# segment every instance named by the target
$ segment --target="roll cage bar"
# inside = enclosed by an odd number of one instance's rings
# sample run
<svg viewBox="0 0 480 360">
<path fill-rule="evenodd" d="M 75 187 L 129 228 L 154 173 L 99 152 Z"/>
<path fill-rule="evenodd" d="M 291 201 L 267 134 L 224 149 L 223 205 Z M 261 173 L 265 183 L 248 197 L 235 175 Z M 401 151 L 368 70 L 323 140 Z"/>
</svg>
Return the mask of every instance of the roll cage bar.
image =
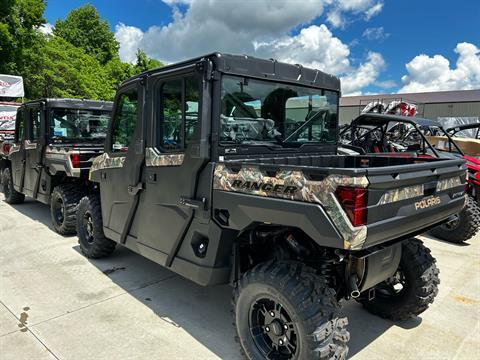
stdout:
<svg viewBox="0 0 480 360">
<path fill-rule="evenodd" d="M 464 154 L 445 129 L 441 125 L 441 124 L 433 120 L 427 119 L 407 117 L 393 115 L 377 114 L 363 114 L 352 121 L 352 123 L 340 131 L 339 136 L 341 138 L 350 131 L 352 141 L 358 128 L 368 129 L 369 130 L 355 139 L 363 139 L 377 130 L 381 130 L 382 136 L 381 141 L 384 141 L 388 128 L 389 123 L 402 123 L 412 125 L 416 131 L 421 136 L 423 144 L 423 149 L 430 148 L 437 158 L 441 157 L 436 149 L 428 140 L 424 133 L 425 130 L 432 132 L 432 135 L 436 135 L 439 130 L 443 135 L 447 137 L 449 145 L 449 152 L 452 152 L 452 143 L 455 148 L 462 157 Z M 372 128 L 366 128 L 366 126 L 375 126 Z M 437 128 L 438 130 L 434 132 L 432 128 Z"/>
<path fill-rule="evenodd" d="M 468 124 L 460 125 L 449 128 L 448 127 L 445 131 L 450 134 L 449 135 L 453 137 L 457 133 L 464 130 L 475 129 L 477 129 L 474 139 L 480 139 L 480 123 L 471 123 L 473 124 Z"/>
</svg>

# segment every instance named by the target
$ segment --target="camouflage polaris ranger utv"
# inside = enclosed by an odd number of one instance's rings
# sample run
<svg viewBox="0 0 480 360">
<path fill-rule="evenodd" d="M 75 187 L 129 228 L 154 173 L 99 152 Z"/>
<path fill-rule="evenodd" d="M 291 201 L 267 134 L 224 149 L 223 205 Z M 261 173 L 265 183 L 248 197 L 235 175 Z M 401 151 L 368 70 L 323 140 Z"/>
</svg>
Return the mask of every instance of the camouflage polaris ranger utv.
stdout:
<svg viewBox="0 0 480 360">
<path fill-rule="evenodd" d="M 429 250 L 413 236 L 441 223 L 464 206 L 465 164 L 463 160 L 425 159 L 337 155 L 339 79 L 319 71 L 269 60 L 215 53 L 210 55 L 143 73 L 124 82 L 117 93 L 105 145 L 105 153 L 94 160 L 90 174 L 99 191 L 82 198 L 77 213 L 79 243 L 83 253 L 90 258 L 108 257 L 119 243 L 201 285 L 232 283 L 233 287 L 233 318 L 241 348 L 249 359 L 314 359 L 345 358 L 348 351 L 347 319 L 341 312 L 341 299 L 355 298 L 374 314 L 393 319 L 403 319 L 423 313 L 437 294 L 438 270 Z"/>
<path fill-rule="evenodd" d="M 14 139 L 8 147 L 8 157 L 4 164 L 2 187 L 6 202 L 12 204 L 22 203 L 26 195 L 45 204 L 50 204 L 52 221 L 55 230 L 61 234 L 74 234 L 76 230 L 76 211 L 79 200 L 91 190 L 93 184 L 87 179 L 92 158 L 102 154 L 106 128 L 111 114 L 112 102 L 68 99 L 40 99 L 22 104 L 17 113 Z"/>
</svg>

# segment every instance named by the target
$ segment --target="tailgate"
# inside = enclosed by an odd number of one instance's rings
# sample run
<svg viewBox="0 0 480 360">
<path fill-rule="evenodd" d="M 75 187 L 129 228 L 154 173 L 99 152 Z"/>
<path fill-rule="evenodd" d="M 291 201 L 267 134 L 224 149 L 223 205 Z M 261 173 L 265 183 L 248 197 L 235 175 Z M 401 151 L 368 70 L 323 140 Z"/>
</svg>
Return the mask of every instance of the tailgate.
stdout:
<svg viewBox="0 0 480 360">
<path fill-rule="evenodd" d="M 441 223 L 450 216 L 457 213 L 463 208 L 465 201 L 464 191 L 466 178 L 466 166 L 463 160 L 441 160 L 415 164 L 367 169 L 367 174 L 369 182 L 368 200 L 367 237 L 364 247 L 372 246 L 378 243 L 403 237 L 416 235 L 423 232 L 432 226 Z"/>
</svg>

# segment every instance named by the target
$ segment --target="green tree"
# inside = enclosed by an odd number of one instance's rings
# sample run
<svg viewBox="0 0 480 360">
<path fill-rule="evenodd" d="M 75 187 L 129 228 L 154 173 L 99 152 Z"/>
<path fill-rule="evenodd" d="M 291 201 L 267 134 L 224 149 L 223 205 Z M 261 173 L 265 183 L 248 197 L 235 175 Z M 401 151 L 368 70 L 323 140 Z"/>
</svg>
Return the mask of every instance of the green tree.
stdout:
<svg viewBox="0 0 480 360">
<path fill-rule="evenodd" d="M 112 100 L 119 84 L 126 79 L 139 73 L 163 65 L 158 61 L 150 58 L 141 50 L 137 50 L 137 60 L 135 64 L 123 63 L 118 56 L 118 44 L 110 30 L 107 22 L 103 20 L 92 5 L 86 5 L 74 10 L 64 19 L 56 22 L 52 36 L 45 36 L 37 29 L 46 23 L 43 17 L 46 0 L 0 0 L 0 72 L 24 76 L 26 98 L 53 97 L 70 97 Z"/>
<path fill-rule="evenodd" d="M 25 69 L 28 64 L 35 63 L 35 59 L 31 57 L 41 48 L 44 39 L 37 29 L 45 23 L 43 16 L 45 8 L 45 0 L 2 0 L 0 3 L 0 73 L 18 73 Z"/>
<path fill-rule="evenodd" d="M 99 62 L 103 65 L 118 56 L 118 51 L 119 45 L 109 27 L 108 22 L 102 19 L 94 6 L 89 3 L 70 12 L 64 20 L 57 20 L 53 29 L 53 34 L 57 36 L 61 37 L 73 45 L 83 49 L 88 54 L 97 58 Z"/>
<path fill-rule="evenodd" d="M 35 75 L 32 79 L 34 90 L 36 97 L 67 97 L 112 100 L 115 94 L 115 85 L 105 68 L 96 58 L 88 54 L 82 49 L 76 47 L 60 37 L 54 36 L 46 42 L 43 54 L 42 63 L 42 71 Z"/>
<path fill-rule="evenodd" d="M 143 50 L 139 49 L 137 49 L 136 56 L 136 62 L 132 69 L 132 75 L 138 74 L 145 71 L 156 68 L 162 67 L 163 65 L 161 62 L 155 59 L 151 58 L 149 58 Z"/>
<path fill-rule="evenodd" d="M 117 89 L 118 85 L 119 85 L 125 80 L 132 76 L 132 65 L 128 63 L 124 63 L 120 60 L 118 56 L 117 56 L 106 64 L 104 68 L 105 71 L 112 87 L 112 88 Z"/>
</svg>

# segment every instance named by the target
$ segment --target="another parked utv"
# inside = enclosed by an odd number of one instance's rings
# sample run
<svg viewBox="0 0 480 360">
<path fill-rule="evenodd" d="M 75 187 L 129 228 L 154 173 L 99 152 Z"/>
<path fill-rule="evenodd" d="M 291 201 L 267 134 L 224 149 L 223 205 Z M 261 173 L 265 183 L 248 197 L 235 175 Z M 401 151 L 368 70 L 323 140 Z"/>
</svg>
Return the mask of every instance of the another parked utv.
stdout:
<svg viewBox="0 0 480 360">
<path fill-rule="evenodd" d="M 2 189 L 7 203 L 16 204 L 24 201 L 25 195 L 51 206 L 51 215 L 54 228 L 60 234 L 72 234 L 76 232 L 76 211 L 79 200 L 91 190 L 92 184 L 87 178 L 92 159 L 102 153 L 106 130 L 112 107 L 112 102 L 66 99 L 42 99 L 24 103 L 17 112 L 14 140 L 8 146 L 8 153 L 2 161 Z"/>
<path fill-rule="evenodd" d="M 347 356 L 349 335 L 346 318 L 341 312 L 341 299 L 356 298 L 370 311 L 386 318 L 403 319 L 423 313 L 437 294 L 438 270 L 429 250 L 414 236 L 444 221 L 464 206 L 465 164 L 463 160 L 425 159 L 337 155 L 339 79 L 319 71 L 269 60 L 215 53 L 207 56 L 149 71 L 123 82 L 117 94 L 105 144 L 105 153 L 94 160 L 90 174 L 99 189 L 80 200 L 77 217 L 79 243 L 83 253 L 90 258 L 108 257 L 119 243 L 201 285 L 233 284 L 233 319 L 241 348 L 249 359 L 341 359 Z"/>
<path fill-rule="evenodd" d="M 0 135 L 0 186 L 2 186 L 3 180 L 3 172 L 9 165 L 8 155 L 10 147 L 13 142 L 13 140 L 14 136 L 9 134 L 10 135 Z"/>
</svg>

